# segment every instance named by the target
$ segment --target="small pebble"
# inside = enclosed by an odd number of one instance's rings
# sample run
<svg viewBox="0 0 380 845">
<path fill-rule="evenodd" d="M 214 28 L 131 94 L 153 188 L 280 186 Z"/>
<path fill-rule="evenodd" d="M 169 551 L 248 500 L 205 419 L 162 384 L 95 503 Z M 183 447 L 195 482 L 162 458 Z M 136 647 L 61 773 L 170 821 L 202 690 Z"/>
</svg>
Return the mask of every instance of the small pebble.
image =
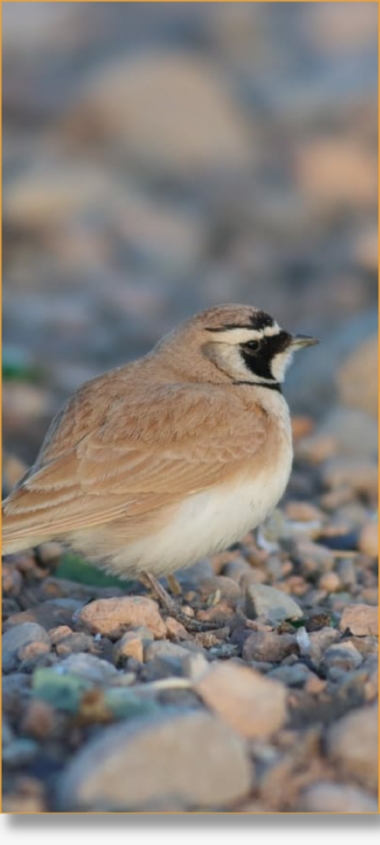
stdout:
<svg viewBox="0 0 380 845">
<path fill-rule="evenodd" d="M 340 579 L 337 573 L 333 571 L 329 571 L 322 574 L 318 581 L 318 588 L 328 593 L 332 593 L 337 591 L 341 588 L 341 584 Z"/>
<path fill-rule="evenodd" d="M 164 637 L 166 630 L 165 624 L 160 615 L 156 602 L 146 597 L 136 596 L 131 597 L 127 596 L 105 599 L 98 599 L 83 607 L 78 615 L 78 619 L 85 624 L 94 632 L 98 632 L 116 639 L 128 628 L 144 625 L 157 637 Z"/>
<path fill-rule="evenodd" d="M 269 586 L 257 584 L 249 584 L 246 589 L 246 603 L 245 608 L 248 617 L 253 619 L 259 616 L 265 618 L 269 623 L 277 624 L 285 619 L 295 619 L 302 618 L 303 612 L 299 605 L 289 596 L 281 591 Z"/>
<path fill-rule="evenodd" d="M 114 659 L 116 664 L 120 661 L 121 658 L 127 658 L 131 657 L 142 664 L 143 660 L 143 653 L 144 649 L 142 637 L 134 632 L 130 631 L 123 635 L 123 637 L 115 643 L 113 650 Z"/>
<path fill-rule="evenodd" d="M 247 661 L 281 662 L 287 655 L 297 652 L 298 648 L 295 636 L 290 634 L 285 634 L 279 635 L 273 632 L 256 631 L 250 634 L 243 644 L 243 659 Z"/>
<path fill-rule="evenodd" d="M 3 672 L 8 673 L 15 669 L 20 659 L 19 655 L 20 649 L 31 644 L 32 648 L 37 648 L 42 644 L 48 652 L 50 648 L 50 640 L 45 630 L 40 625 L 26 621 L 25 623 L 13 626 L 3 634 L 2 641 L 3 663 Z"/>
<path fill-rule="evenodd" d="M 359 536 L 359 549 L 365 554 L 377 559 L 379 550 L 378 546 L 379 540 L 379 527 L 377 521 L 368 521 L 363 527 Z"/>
<path fill-rule="evenodd" d="M 350 604 L 344 608 L 339 624 L 340 631 L 344 632 L 347 630 L 354 635 L 359 636 L 374 635 L 378 635 L 378 607 L 362 604 Z"/>
</svg>

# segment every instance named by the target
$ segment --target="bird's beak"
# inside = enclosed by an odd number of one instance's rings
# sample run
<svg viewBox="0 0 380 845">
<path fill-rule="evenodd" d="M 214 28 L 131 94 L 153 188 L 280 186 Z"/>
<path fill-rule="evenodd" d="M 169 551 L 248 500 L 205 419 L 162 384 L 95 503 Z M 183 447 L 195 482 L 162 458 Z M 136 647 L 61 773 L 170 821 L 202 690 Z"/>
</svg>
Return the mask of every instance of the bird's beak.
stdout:
<svg viewBox="0 0 380 845">
<path fill-rule="evenodd" d="M 319 343 L 319 340 L 310 336 L 299 334 L 292 337 L 290 343 L 290 348 L 295 351 L 296 351 L 305 347 L 315 345 Z"/>
</svg>

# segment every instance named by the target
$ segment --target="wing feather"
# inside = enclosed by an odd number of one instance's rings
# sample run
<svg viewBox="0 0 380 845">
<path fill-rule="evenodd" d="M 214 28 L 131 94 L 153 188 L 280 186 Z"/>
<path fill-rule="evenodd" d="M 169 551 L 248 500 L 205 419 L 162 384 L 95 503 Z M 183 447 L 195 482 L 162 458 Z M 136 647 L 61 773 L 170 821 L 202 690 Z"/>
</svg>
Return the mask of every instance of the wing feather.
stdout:
<svg viewBox="0 0 380 845">
<path fill-rule="evenodd" d="M 225 389 L 211 385 L 163 385 L 153 387 L 133 402 L 120 398 L 108 405 L 102 414 L 93 415 L 95 427 L 83 435 L 83 426 L 78 426 L 71 415 L 84 412 L 77 400 L 77 409 L 70 403 L 60 416 L 59 425 L 53 423 L 35 466 L 4 503 L 3 516 L 4 539 L 17 537 L 26 539 L 33 536 L 60 537 L 69 532 L 107 523 L 121 517 L 130 520 L 140 514 L 156 510 L 217 483 L 225 477 L 238 471 L 263 444 L 267 429 L 265 412 L 256 405 L 248 414 L 238 394 L 232 394 L 226 407 Z M 65 427 L 72 434 L 64 440 L 61 433 Z M 238 434 L 233 433 L 238 421 Z"/>
</svg>

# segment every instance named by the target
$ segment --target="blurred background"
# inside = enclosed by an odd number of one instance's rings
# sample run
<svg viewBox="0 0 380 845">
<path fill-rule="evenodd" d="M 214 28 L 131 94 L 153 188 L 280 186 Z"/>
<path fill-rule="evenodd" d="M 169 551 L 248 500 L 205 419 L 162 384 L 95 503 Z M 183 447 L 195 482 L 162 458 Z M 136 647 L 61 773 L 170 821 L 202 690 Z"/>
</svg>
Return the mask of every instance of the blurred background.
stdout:
<svg viewBox="0 0 380 845">
<path fill-rule="evenodd" d="M 209 305 L 230 301 L 251 303 L 270 312 L 288 329 L 318 335 L 322 345 L 300 357 L 290 373 L 285 391 L 295 414 L 308 414 L 339 437 L 345 425 L 353 443 L 360 441 L 372 450 L 375 444 L 377 271 L 376 166 L 377 3 L 3 3 L 3 238 L 4 438 L 6 452 L 28 462 L 33 460 L 49 421 L 64 399 L 88 378 L 142 354 L 180 320 Z"/>
</svg>

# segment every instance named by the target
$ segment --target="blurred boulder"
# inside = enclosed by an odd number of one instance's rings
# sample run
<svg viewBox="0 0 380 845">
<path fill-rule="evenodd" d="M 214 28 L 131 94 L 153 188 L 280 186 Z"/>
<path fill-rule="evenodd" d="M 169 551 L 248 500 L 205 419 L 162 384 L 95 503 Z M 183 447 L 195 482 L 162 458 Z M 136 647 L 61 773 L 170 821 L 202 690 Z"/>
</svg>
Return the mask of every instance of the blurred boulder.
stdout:
<svg viewBox="0 0 380 845">
<path fill-rule="evenodd" d="M 121 58 L 103 66 L 92 75 L 82 91 L 67 124 L 67 130 L 86 136 L 94 136 L 113 144 L 116 148 L 144 170 L 153 171 L 161 177 L 168 175 L 184 177 L 225 168 L 236 170 L 251 165 L 254 153 L 249 125 L 242 109 L 234 98 L 217 65 L 195 53 L 174 51 L 141 54 L 134 58 Z"/>
<path fill-rule="evenodd" d="M 376 335 L 372 335 L 357 347 L 337 371 L 337 382 L 340 399 L 345 404 L 362 410 L 377 418 L 378 385 L 377 365 L 378 357 L 378 343 Z"/>
</svg>

